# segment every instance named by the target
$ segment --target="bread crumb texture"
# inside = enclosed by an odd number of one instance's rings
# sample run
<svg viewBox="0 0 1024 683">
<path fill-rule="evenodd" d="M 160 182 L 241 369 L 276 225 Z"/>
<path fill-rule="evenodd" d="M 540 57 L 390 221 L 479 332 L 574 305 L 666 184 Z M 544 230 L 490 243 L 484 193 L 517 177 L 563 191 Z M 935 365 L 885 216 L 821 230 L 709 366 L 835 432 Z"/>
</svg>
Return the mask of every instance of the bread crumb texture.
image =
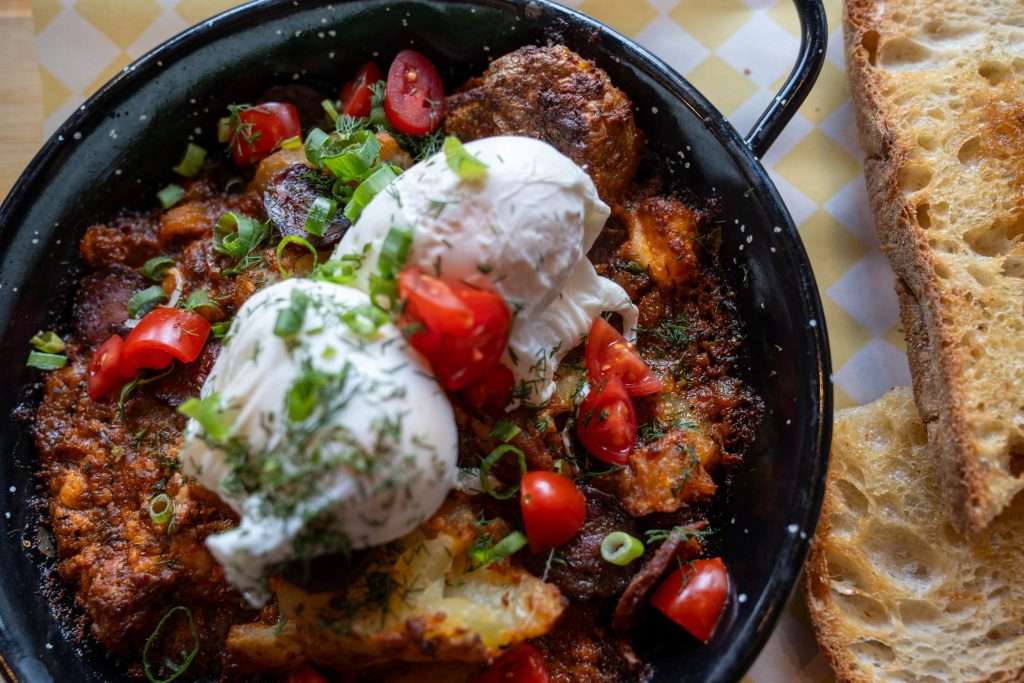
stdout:
<svg viewBox="0 0 1024 683">
<path fill-rule="evenodd" d="M 1024 226 L 1024 2 L 1016 0 L 846 0 L 846 43 L 852 93 L 866 156 L 865 170 L 882 246 L 898 276 L 903 322 L 909 334 L 909 356 L 916 396 L 932 448 L 943 462 L 942 475 L 958 528 L 976 531 L 988 524 L 1024 486 Z"/>
<path fill-rule="evenodd" d="M 955 683 L 1017 681 L 1024 675 L 1024 497 L 1019 498 L 983 532 L 972 537 L 958 533 L 943 498 L 939 462 L 929 454 L 924 428 L 919 418 L 909 388 L 893 390 L 872 404 L 838 412 L 835 423 L 828 483 L 822 516 L 807 565 L 807 596 L 816 634 L 840 681 L 869 682 Z"/>
</svg>

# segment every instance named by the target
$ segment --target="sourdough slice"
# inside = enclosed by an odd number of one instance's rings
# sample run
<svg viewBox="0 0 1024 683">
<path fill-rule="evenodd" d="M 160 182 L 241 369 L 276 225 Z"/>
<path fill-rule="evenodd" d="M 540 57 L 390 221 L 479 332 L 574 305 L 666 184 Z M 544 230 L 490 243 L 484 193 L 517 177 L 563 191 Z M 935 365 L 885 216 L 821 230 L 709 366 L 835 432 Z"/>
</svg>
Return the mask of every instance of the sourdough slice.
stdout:
<svg viewBox="0 0 1024 683">
<path fill-rule="evenodd" d="M 1024 486 L 1024 302 L 1024 80 L 1024 1 L 1008 0 L 847 0 L 845 22 L 848 65 L 854 104 L 866 156 L 865 170 L 880 239 L 898 277 L 903 320 L 911 336 L 910 360 L 916 399 L 927 429 L 932 452 L 942 461 L 942 474 L 958 528 L 974 531 L 984 528 Z"/>
<path fill-rule="evenodd" d="M 829 473 L 822 515 L 807 564 L 807 599 L 818 640 L 841 681 L 854 683 L 902 681 L 952 683 L 1021 680 L 1024 675 L 1024 497 L 1020 497 L 984 531 L 970 538 L 957 532 L 943 497 L 939 462 L 927 452 L 926 436 L 908 388 L 895 389 L 872 404 L 838 412 L 835 422 Z"/>
</svg>

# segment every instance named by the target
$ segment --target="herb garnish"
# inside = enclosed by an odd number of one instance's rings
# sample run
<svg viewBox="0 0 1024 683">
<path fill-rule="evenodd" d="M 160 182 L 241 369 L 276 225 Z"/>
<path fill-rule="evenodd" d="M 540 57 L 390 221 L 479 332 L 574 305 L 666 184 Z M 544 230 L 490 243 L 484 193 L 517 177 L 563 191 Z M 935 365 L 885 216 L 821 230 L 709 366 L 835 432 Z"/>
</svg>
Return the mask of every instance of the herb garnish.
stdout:
<svg viewBox="0 0 1024 683">
<path fill-rule="evenodd" d="M 143 667 L 147 680 L 151 683 L 170 683 L 180 677 L 189 668 L 199 651 L 200 647 L 200 641 L 191 610 L 187 607 L 179 605 L 171 609 L 161 618 L 152 634 L 147 638 L 143 650 Z M 166 677 L 160 678 L 152 670 L 157 667 L 150 660 L 150 651 L 168 621 L 179 612 L 185 614 L 193 642 L 192 648 L 187 651 L 180 651 L 181 661 L 175 662 L 168 657 L 159 663 L 163 670 L 169 671 Z"/>
<path fill-rule="evenodd" d="M 63 341 L 55 332 L 47 330 L 39 332 L 30 339 L 30 344 L 37 350 L 44 353 L 53 354 L 59 354 L 65 350 L 65 345 Z"/>
<path fill-rule="evenodd" d="M 449 136 L 444 139 L 443 149 L 448 167 L 464 182 L 475 182 L 483 180 L 487 174 L 487 165 L 468 152 L 458 138 L 453 136 Z"/>
<path fill-rule="evenodd" d="M 159 304 L 167 299 L 167 296 L 160 285 L 154 285 L 147 288 L 135 292 L 126 304 L 127 311 L 130 317 L 137 318 L 144 316 Z"/>
</svg>

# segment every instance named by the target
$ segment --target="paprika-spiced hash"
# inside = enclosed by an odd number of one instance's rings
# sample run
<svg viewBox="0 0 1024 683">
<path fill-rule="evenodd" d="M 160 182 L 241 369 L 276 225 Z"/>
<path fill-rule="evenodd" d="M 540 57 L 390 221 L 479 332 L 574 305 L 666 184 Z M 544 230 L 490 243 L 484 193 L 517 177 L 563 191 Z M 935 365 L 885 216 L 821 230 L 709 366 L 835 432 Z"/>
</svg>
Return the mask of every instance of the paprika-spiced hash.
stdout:
<svg viewBox="0 0 1024 683">
<path fill-rule="evenodd" d="M 156 194 L 163 209 L 123 214 L 87 229 L 79 246 L 86 269 L 65 334 L 45 330 L 35 337 L 28 364 L 47 372 L 34 427 L 61 577 L 72 587 L 90 634 L 117 655 L 129 675 L 160 683 L 173 680 L 286 681 L 622 682 L 648 680 L 655 672 L 633 650 L 630 633 L 643 622 L 661 622 L 681 639 L 709 640 L 730 597 L 728 568 L 709 552 L 708 508 L 724 478 L 754 439 L 762 404 L 743 381 L 743 334 L 728 290 L 716 275 L 715 245 L 702 209 L 665 188 L 633 118 L 633 105 L 602 70 L 562 46 L 519 48 L 448 96 L 435 66 L 422 53 L 401 51 L 385 71 L 370 61 L 332 99 L 299 85 L 273 87 L 259 101 L 231 106 L 218 127 L 223 150 L 188 145 L 172 183 Z"/>
</svg>

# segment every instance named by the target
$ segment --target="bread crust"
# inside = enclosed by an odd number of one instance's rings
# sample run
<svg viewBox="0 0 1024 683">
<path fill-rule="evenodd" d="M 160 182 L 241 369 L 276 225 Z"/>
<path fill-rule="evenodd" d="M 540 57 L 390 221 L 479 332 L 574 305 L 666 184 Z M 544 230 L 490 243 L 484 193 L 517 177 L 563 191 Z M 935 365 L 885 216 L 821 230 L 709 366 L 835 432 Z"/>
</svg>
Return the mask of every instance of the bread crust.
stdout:
<svg viewBox="0 0 1024 683">
<path fill-rule="evenodd" d="M 897 275 L 902 321 L 910 342 L 908 356 L 917 403 L 928 432 L 931 451 L 942 460 L 945 487 L 958 529 L 973 533 L 983 529 L 1024 485 L 1012 472 L 1013 446 L 1007 447 L 997 460 L 981 452 L 966 403 L 978 404 L 977 398 L 965 394 L 965 365 L 971 362 L 960 344 L 970 312 L 958 287 L 944 281 L 927 226 L 922 226 L 917 207 L 928 206 L 928 190 L 910 193 L 900 176 L 911 169 L 914 143 L 902 120 L 882 91 L 891 75 L 877 67 L 879 45 L 892 36 L 902 37 L 902 30 L 881 13 L 892 11 L 892 5 L 914 4 L 899 1 L 883 4 L 873 0 L 845 0 L 844 33 L 850 87 L 861 143 L 866 153 L 865 168 L 868 194 L 882 248 Z"/>
</svg>

